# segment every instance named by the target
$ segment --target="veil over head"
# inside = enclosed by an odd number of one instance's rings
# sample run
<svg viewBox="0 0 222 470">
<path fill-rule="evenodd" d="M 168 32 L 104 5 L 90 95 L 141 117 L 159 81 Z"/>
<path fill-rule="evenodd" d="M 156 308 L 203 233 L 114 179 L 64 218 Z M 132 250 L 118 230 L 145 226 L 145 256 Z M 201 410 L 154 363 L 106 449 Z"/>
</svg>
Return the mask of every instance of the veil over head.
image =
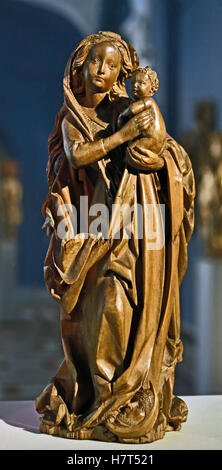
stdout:
<svg viewBox="0 0 222 470">
<path fill-rule="evenodd" d="M 139 59 L 135 50 L 131 45 L 123 40 L 119 34 L 107 31 L 100 31 L 99 33 L 90 35 L 83 39 L 70 56 L 65 70 L 64 79 L 64 91 L 66 95 L 67 90 L 71 88 L 76 97 L 84 93 L 84 85 L 81 73 L 83 65 L 87 57 L 89 52 L 94 45 L 104 42 L 110 42 L 113 47 L 117 48 L 121 56 L 121 68 L 119 76 L 111 94 L 127 96 L 125 85 L 125 80 L 130 77 L 139 63 Z M 70 80 L 72 76 L 73 83 L 71 85 Z"/>
</svg>

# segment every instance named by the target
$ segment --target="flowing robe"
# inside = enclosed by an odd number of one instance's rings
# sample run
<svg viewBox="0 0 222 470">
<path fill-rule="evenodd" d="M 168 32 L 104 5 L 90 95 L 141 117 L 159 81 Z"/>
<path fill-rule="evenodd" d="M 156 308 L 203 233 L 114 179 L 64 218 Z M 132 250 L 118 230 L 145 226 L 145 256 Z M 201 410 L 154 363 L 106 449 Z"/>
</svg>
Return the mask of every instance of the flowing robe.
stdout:
<svg viewBox="0 0 222 470">
<path fill-rule="evenodd" d="M 194 179 L 190 161 L 184 149 L 169 136 L 163 153 L 164 167 L 158 172 L 148 170 L 145 156 L 140 166 L 137 156 L 128 153 L 125 145 L 113 150 L 107 157 L 92 165 L 76 170 L 69 163 L 61 147 L 62 130 L 68 143 L 96 141 L 114 132 L 118 115 L 126 105 L 124 99 L 110 105 L 110 123 L 104 123 L 96 119 L 90 119 L 66 87 L 66 103 L 58 117 L 54 133 L 51 138 L 51 157 L 48 168 L 49 182 L 49 194 L 43 206 L 47 226 L 53 231 L 45 263 L 45 281 L 51 294 L 61 306 L 61 330 L 65 358 L 53 381 L 38 398 L 36 403 L 37 411 L 43 415 L 41 431 L 70 438 L 111 440 L 123 442 L 149 442 L 162 437 L 167 430 L 178 429 L 187 416 L 187 407 L 183 401 L 173 395 L 174 371 L 177 362 L 182 361 L 182 343 L 180 339 L 180 317 L 179 290 L 187 265 L 187 247 L 193 228 Z M 105 204 L 109 212 L 108 236 L 97 237 L 89 233 L 87 238 L 82 237 L 79 221 L 82 208 L 80 196 L 88 196 L 89 212 L 85 214 L 85 222 L 89 226 L 93 219 L 89 210 L 96 204 Z M 119 208 L 143 208 L 139 215 L 137 209 L 132 212 L 131 237 L 125 237 L 121 229 L 119 238 L 112 235 L 118 232 Z M 77 210 L 77 235 L 69 240 L 58 237 L 61 224 L 71 226 L 76 213 L 72 213 L 72 204 Z M 153 205 L 153 222 L 157 239 L 165 242 L 157 244 L 152 238 L 150 230 L 150 218 L 145 210 Z M 165 204 L 165 228 L 163 218 L 157 209 L 159 204 Z M 139 228 L 142 216 L 143 236 L 138 238 Z M 57 175 L 53 172 L 56 163 Z"/>
</svg>

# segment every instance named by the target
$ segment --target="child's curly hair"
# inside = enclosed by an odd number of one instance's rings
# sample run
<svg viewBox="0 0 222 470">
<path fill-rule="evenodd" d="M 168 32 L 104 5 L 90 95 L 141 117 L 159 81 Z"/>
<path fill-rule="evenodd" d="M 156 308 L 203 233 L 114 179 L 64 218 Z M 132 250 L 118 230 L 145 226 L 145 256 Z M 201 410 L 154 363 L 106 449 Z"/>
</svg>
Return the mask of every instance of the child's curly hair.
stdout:
<svg viewBox="0 0 222 470">
<path fill-rule="evenodd" d="M 138 72 L 143 72 L 146 76 L 146 77 L 150 79 L 151 85 L 151 95 L 152 95 L 158 90 L 159 86 L 159 80 L 156 71 L 151 68 L 152 67 L 147 66 L 145 67 L 139 67 L 135 70 L 133 72 L 132 76 L 133 76 Z"/>
</svg>

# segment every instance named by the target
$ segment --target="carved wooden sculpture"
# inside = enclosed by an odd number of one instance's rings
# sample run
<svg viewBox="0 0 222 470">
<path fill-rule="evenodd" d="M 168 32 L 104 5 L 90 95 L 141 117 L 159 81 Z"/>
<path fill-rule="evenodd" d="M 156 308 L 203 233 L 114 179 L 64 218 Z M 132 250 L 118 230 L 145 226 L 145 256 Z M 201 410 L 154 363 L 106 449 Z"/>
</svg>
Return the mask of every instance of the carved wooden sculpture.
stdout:
<svg viewBox="0 0 222 470">
<path fill-rule="evenodd" d="M 76 439 L 96 439 L 110 441 L 142 443 L 162 438 L 166 431 L 178 430 L 187 417 L 187 405 L 173 394 L 175 365 L 182 359 L 182 346 L 180 335 L 179 287 L 186 270 L 187 260 L 187 247 L 193 228 L 193 212 L 194 184 L 191 163 L 185 151 L 166 133 L 164 125 L 162 151 L 152 151 L 145 146 L 145 141 L 149 139 L 150 109 L 140 110 L 117 130 L 117 118 L 131 104 L 125 89 L 125 81 L 139 65 L 136 51 L 117 34 L 109 32 L 100 32 L 84 39 L 71 55 L 64 76 L 64 104 L 57 117 L 55 127 L 49 139 L 49 159 L 47 168 L 49 193 L 43 205 L 43 212 L 51 239 L 45 262 L 45 281 L 51 294 L 61 306 L 61 329 L 65 358 L 54 378 L 36 401 L 36 409 L 42 416 L 41 432 Z M 95 208 L 101 211 L 104 206 L 109 214 L 108 228 L 101 217 L 96 227 Z M 124 225 L 124 217 L 118 217 L 120 211 L 130 207 L 132 217 L 129 237 L 129 221 Z M 161 203 L 165 208 L 165 231 L 162 214 L 158 209 Z M 151 237 L 150 222 L 154 225 L 154 238 Z M 83 196 L 88 197 L 88 211 Z M 146 215 L 152 206 L 152 217 Z"/>
</svg>

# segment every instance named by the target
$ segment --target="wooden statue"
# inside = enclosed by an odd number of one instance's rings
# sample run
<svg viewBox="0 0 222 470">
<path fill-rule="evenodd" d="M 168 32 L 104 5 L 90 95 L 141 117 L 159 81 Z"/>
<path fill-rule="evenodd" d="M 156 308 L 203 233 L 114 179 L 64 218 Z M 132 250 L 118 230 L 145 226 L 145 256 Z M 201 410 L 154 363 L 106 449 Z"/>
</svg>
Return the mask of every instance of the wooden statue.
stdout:
<svg viewBox="0 0 222 470">
<path fill-rule="evenodd" d="M 175 365 L 182 360 L 182 343 L 180 339 L 180 321 L 179 288 L 187 267 L 187 247 L 193 228 L 194 179 L 190 161 L 184 149 L 167 134 L 160 112 L 149 91 L 130 100 L 126 92 L 124 80 L 133 75 L 132 82 L 141 72 L 147 80 L 149 75 L 138 69 L 138 58 L 134 49 L 117 34 L 110 32 L 100 32 L 85 38 L 70 56 L 64 75 L 64 104 L 57 116 L 54 129 L 49 138 L 49 159 L 47 169 L 49 192 L 43 205 L 44 225 L 51 237 L 44 268 L 45 280 L 50 293 L 59 303 L 61 310 L 61 332 L 65 358 L 52 381 L 36 400 L 36 408 L 42 417 L 41 432 L 74 439 L 92 439 L 130 443 L 143 443 L 162 438 L 166 431 L 179 430 L 182 422 L 187 419 L 187 405 L 173 394 Z M 165 226 L 163 211 L 158 207 L 165 207 Z"/>
</svg>

